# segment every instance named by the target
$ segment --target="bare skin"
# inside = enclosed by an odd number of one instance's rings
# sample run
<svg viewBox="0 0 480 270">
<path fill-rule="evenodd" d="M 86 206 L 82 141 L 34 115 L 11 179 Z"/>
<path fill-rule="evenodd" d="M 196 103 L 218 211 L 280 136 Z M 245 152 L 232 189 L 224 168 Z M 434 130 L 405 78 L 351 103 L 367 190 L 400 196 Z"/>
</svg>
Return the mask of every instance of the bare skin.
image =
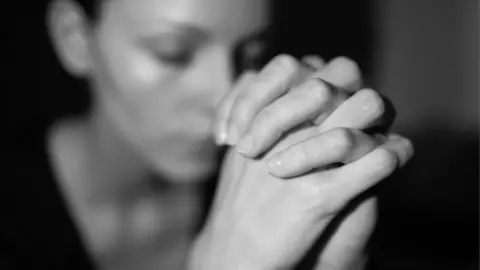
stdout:
<svg viewBox="0 0 480 270">
<path fill-rule="evenodd" d="M 224 169 L 212 214 L 203 234 L 198 239 L 192 257 L 201 261 L 192 265 L 192 269 L 290 269 L 299 261 L 315 241 L 325 233 L 326 228 L 352 200 L 393 172 L 399 166 L 403 166 L 412 156 L 413 148 L 408 140 L 396 134 L 371 136 L 361 131 L 382 122 L 386 107 L 381 97 L 371 89 L 362 89 L 346 100 L 346 93 L 338 93 L 323 82 L 328 79 L 348 90 L 358 87 L 360 80 L 358 70 L 352 62 L 343 58 L 337 59 L 310 77 L 323 79 L 307 79 L 297 87 L 285 88 L 289 83 L 286 79 L 296 80 L 300 65 L 289 57 L 282 56 L 273 61 L 255 77 L 245 76 L 246 83 L 237 88 L 224 101 L 220 109 L 217 133 L 218 140 L 236 145 L 236 151 L 231 150 L 225 162 Z M 357 203 L 349 214 L 343 217 L 338 228 L 328 240 L 318 258 L 316 269 L 362 269 L 365 259 L 364 246 L 373 228 L 376 218 L 375 198 L 371 197 Z M 254 142 L 247 151 L 241 145 L 248 135 Z M 301 129 L 293 129 L 306 121 L 313 124 Z M 340 68 L 342 76 L 335 78 L 335 74 Z M 345 164 L 340 167 L 328 167 L 338 163 Z M 233 139 L 231 129 L 234 125 L 235 129 Z M 287 136 L 278 141 L 282 134 Z M 244 129 L 237 128 L 243 124 Z M 262 107 L 257 104 L 268 104 Z"/>
<path fill-rule="evenodd" d="M 108 269 L 152 269 L 162 265 L 166 270 L 183 268 L 184 259 L 200 209 L 197 185 L 215 172 L 217 151 L 212 135 L 216 104 L 229 90 L 233 82 L 233 63 L 230 55 L 241 45 L 257 40 L 256 36 L 268 27 L 268 15 L 264 1 L 221 1 L 117 0 L 105 1 L 97 21 L 89 21 L 75 1 L 57 0 L 50 4 L 47 20 L 53 44 L 62 65 L 73 76 L 88 79 L 94 103 L 87 115 L 58 121 L 50 133 L 50 146 L 53 164 L 87 246 L 99 264 Z M 248 16 L 238 16 L 239 9 L 247 11 Z"/>
<path fill-rule="evenodd" d="M 244 125 L 234 138 L 217 133 L 217 139 L 236 144 L 256 115 L 279 97 L 271 94 L 269 102 L 253 96 L 244 100 L 244 106 L 257 108 L 250 111 L 250 118 L 242 119 L 244 110 L 237 111 L 236 100 L 228 94 L 233 82 L 233 66 L 231 55 L 234 50 L 268 27 L 268 15 L 266 1 L 248 0 L 196 0 L 110 0 L 103 5 L 100 20 L 95 23 L 89 22 L 74 1 L 56 0 L 50 6 L 48 18 L 49 30 L 60 61 L 66 70 L 75 76 L 89 79 L 94 102 L 88 114 L 78 118 L 59 121 L 51 130 L 50 139 L 52 163 L 86 244 L 100 266 L 108 269 L 183 269 L 185 265 L 195 223 L 198 217 L 200 196 L 196 184 L 211 175 L 217 167 L 216 160 L 217 148 L 214 144 L 214 128 L 225 115 L 215 110 L 221 99 L 234 101 L 224 123 Z M 326 126 L 324 132 L 344 124 L 349 128 L 358 130 L 358 145 L 369 145 L 342 160 L 351 163 L 379 147 L 380 143 L 360 133 L 362 128 L 358 123 L 371 123 L 371 118 L 355 119 L 356 108 L 366 101 L 360 99 L 327 118 L 336 106 L 319 106 L 323 114 L 317 116 L 317 124 Z M 238 163 L 227 160 L 223 169 L 224 175 L 234 175 L 221 179 L 222 186 L 238 180 L 235 170 L 247 170 L 250 176 L 239 182 L 246 183 L 260 178 L 283 177 L 285 172 L 266 170 L 266 160 L 251 161 L 258 153 L 274 144 L 278 131 L 264 130 L 257 134 L 252 133 L 255 139 L 264 141 L 263 145 L 257 144 L 256 152 L 237 156 L 244 160 Z M 347 69 L 340 72 L 331 66 L 325 69 L 325 79 L 354 92 L 359 89 L 360 74 L 347 63 Z M 308 98 L 292 106 L 289 102 L 279 105 L 278 110 L 296 110 L 300 116 L 292 120 L 286 115 L 269 120 L 283 123 L 287 134 L 296 123 L 310 121 L 312 107 L 307 105 Z M 322 229 L 306 230 L 306 235 L 295 235 L 296 225 L 285 220 L 285 233 L 274 239 L 264 239 L 271 245 L 286 235 L 315 239 Z M 343 257 L 341 247 L 345 239 L 355 239 L 348 228 L 336 238 L 340 244 L 326 250 L 329 259 Z M 295 149 L 304 133 L 293 133 L 297 138 L 284 141 L 283 146 L 291 146 L 292 153 L 283 154 L 295 158 Z M 206 250 L 217 250 L 226 232 L 218 231 Z M 269 258 L 269 266 L 292 264 L 280 258 L 284 253 L 280 252 Z M 369 234 L 371 218 L 367 218 L 362 235 L 356 243 L 361 246 Z M 315 168 L 322 165 L 315 154 L 322 149 L 315 149 L 309 157 L 309 167 Z M 283 78 L 291 79 L 281 67 L 270 79 L 277 82 Z M 226 214 L 214 214 L 216 223 L 232 218 L 228 211 L 219 211 Z M 296 167 L 286 173 L 301 177 L 308 169 Z M 342 192 L 344 201 L 356 195 L 362 188 L 358 187 L 350 192 Z M 382 179 L 377 175 L 366 177 L 362 187 Z M 255 89 L 261 94 L 269 91 L 269 83 Z M 257 224 L 256 234 L 265 236 L 261 222 Z M 244 210 L 258 209 L 258 205 L 245 203 Z M 303 246 L 297 246 L 297 250 L 291 252 L 297 256 L 305 251 Z M 229 202 L 220 200 L 220 209 L 229 209 Z M 338 97 L 333 103 L 339 105 L 347 95 Z M 201 261 L 208 265 L 211 257 L 206 254 Z M 162 183 L 161 188 L 151 188 L 154 181 Z M 240 265 L 247 265 L 254 258 L 246 258 L 246 262 L 239 261 Z M 352 258 L 358 257 L 359 251 L 352 248 Z M 199 239 L 210 238 L 212 233 L 200 235 Z M 259 254 L 270 251 L 268 245 Z M 286 94 L 285 99 L 293 95 L 293 91 Z M 231 102 L 222 102 L 221 109 Z M 252 164 L 244 168 L 243 161 Z M 312 136 L 320 135 L 310 129 Z M 349 178 L 340 174 L 335 178 Z M 316 59 L 311 64 L 320 66 Z"/>
</svg>

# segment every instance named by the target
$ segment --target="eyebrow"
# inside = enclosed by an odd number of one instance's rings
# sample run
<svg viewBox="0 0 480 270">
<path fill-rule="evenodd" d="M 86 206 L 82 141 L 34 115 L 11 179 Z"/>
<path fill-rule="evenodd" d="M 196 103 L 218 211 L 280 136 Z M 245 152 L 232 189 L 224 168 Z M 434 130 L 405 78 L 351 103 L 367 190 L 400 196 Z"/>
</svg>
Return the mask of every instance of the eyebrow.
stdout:
<svg viewBox="0 0 480 270">
<path fill-rule="evenodd" d="M 190 27 L 183 25 L 176 25 L 172 27 L 168 27 L 169 30 L 159 32 L 146 36 L 141 39 L 141 43 L 149 47 L 155 47 L 166 42 L 172 42 L 186 46 L 195 46 L 204 42 L 210 36 L 208 32 L 198 28 L 194 27 Z"/>
<path fill-rule="evenodd" d="M 181 35 L 193 38 L 193 39 L 202 40 L 208 39 L 211 35 L 209 31 L 202 29 L 198 27 L 186 24 L 180 24 L 173 26 Z"/>
<path fill-rule="evenodd" d="M 203 43 L 203 42 L 211 37 L 212 33 L 206 29 L 201 28 L 197 26 L 182 22 L 177 22 L 166 19 L 162 19 L 162 25 L 168 25 L 164 28 L 168 30 L 158 32 L 157 35 L 153 35 L 145 39 L 145 43 L 151 45 L 162 42 L 164 36 L 168 36 L 180 38 L 181 41 L 184 41 L 192 46 Z M 258 30 L 249 33 L 238 38 L 234 43 L 244 43 L 254 39 L 267 37 L 267 38 L 271 37 L 273 32 L 269 24 L 261 25 Z"/>
</svg>

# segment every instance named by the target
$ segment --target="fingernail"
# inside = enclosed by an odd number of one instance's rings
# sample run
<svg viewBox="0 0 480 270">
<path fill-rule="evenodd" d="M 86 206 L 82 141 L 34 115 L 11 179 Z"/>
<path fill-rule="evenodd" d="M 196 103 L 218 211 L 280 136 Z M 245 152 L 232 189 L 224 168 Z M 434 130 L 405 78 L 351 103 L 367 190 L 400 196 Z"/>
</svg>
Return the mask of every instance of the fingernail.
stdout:
<svg viewBox="0 0 480 270">
<path fill-rule="evenodd" d="M 238 128 L 234 125 L 229 128 L 229 132 L 226 140 L 228 144 L 232 145 L 236 144 L 239 138 L 239 132 Z"/>
<path fill-rule="evenodd" d="M 252 136 L 248 135 L 246 135 L 240 142 L 237 146 L 237 151 L 243 154 L 248 154 L 253 148 L 253 140 Z"/>
<path fill-rule="evenodd" d="M 267 163 L 267 165 L 269 169 L 270 172 L 276 175 L 285 173 L 284 172 L 284 165 L 282 159 L 277 155 L 275 155 L 269 159 Z"/>
<path fill-rule="evenodd" d="M 226 143 L 227 135 L 225 131 L 223 130 L 222 130 L 218 132 L 217 131 L 216 142 L 218 145 L 222 145 Z"/>
</svg>

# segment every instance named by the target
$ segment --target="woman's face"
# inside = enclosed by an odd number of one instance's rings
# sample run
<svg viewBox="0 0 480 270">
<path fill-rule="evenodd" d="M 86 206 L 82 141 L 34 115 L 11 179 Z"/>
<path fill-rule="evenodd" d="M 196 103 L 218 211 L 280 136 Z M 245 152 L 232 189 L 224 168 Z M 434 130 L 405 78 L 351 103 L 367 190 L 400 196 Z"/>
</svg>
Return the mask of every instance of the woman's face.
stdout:
<svg viewBox="0 0 480 270">
<path fill-rule="evenodd" d="M 90 75 L 94 92 L 95 107 L 119 135 L 157 170 L 174 179 L 192 180 L 212 171 L 215 167 L 215 148 L 212 137 L 212 128 L 216 104 L 230 89 L 234 75 L 234 53 L 255 40 L 255 36 L 265 31 L 268 23 L 266 0 L 111 0 L 104 3 L 100 19 L 94 29 L 89 48 L 92 63 Z"/>
</svg>

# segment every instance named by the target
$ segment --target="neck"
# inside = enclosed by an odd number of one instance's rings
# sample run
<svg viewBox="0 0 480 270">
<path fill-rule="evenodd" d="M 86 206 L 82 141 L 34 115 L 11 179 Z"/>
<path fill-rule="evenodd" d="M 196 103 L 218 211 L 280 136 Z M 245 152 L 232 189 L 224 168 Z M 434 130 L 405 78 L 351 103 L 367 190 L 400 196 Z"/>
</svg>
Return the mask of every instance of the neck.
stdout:
<svg viewBox="0 0 480 270">
<path fill-rule="evenodd" d="M 149 175 L 150 171 L 143 160 L 120 136 L 114 129 L 101 111 L 93 111 L 87 118 L 85 122 L 86 139 L 88 152 L 87 159 L 88 165 L 94 175 L 92 177 L 93 181 L 97 181 L 100 183 L 92 183 L 98 192 L 103 195 L 123 196 L 127 192 L 138 190 L 139 183 Z"/>
</svg>

